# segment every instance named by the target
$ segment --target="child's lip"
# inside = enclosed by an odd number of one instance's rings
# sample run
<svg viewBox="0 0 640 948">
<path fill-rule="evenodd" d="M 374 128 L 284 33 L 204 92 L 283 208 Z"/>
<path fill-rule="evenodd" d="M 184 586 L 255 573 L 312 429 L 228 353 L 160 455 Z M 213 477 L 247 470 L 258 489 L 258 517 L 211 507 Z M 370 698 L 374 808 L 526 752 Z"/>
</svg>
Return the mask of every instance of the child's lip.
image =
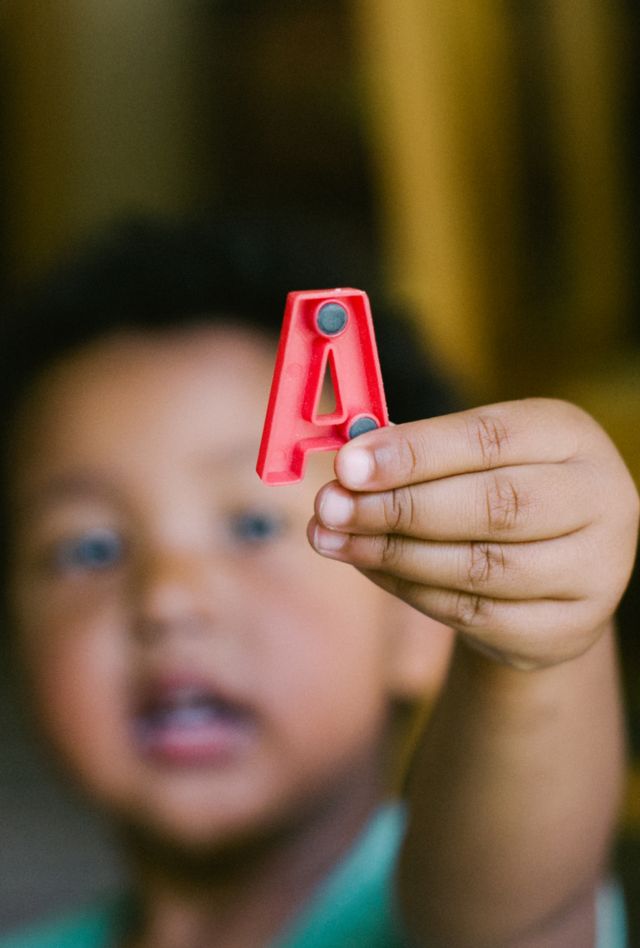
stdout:
<svg viewBox="0 0 640 948">
<path fill-rule="evenodd" d="M 256 713 L 250 706 L 222 686 L 198 674 L 185 672 L 149 677 L 141 683 L 134 706 L 131 720 L 134 743 L 138 751 L 145 758 L 159 764 L 178 766 L 206 765 L 221 766 L 230 763 L 245 751 L 256 731 Z"/>
</svg>

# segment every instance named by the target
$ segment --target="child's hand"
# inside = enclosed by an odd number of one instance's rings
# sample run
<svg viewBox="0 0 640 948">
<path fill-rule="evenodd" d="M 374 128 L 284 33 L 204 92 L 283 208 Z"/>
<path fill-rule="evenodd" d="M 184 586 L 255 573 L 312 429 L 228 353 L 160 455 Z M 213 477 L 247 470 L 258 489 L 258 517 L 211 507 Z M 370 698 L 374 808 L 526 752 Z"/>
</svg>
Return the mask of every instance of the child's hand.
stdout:
<svg viewBox="0 0 640 948">
<path fill-rule="evenodd" d="M 336 457 L 336 480 L 319 491 L 308 535 L 319 553 L 354 564 L 377 583 L 431 617 L 454 628 L 475 648 L 515 667 L 526 669 L 552 665 L 579 655 L 590 647 L 615 609 L 631 572 L 638 527 L 639 499 L 630 474 L 608 436 L 584 411 L 564 402 L 532 398 L 383 429 L 363 435 L 343 447 Z"/>
</svg>

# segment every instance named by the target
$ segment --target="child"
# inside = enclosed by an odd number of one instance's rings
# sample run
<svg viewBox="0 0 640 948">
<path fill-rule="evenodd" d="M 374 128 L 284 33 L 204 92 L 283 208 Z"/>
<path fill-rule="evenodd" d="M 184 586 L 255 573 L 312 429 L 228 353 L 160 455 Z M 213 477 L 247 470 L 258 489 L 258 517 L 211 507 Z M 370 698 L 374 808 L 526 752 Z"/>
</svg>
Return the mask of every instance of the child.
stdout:
<svg viewBox="0 0 640 948">
<path fill-rule="evenodd" d="M 112 820 L 131 867 L 132 893 L 54 926 L 1 942 L 6 946 L 126 946 L 130 948 L 256 948 L 260 946 L 578 946 L 619 944 L 605 864 L 619 794 L 623 757 L 611 618 L 629 576 L 637 531 L 638 499 L 629 474 L 607 437 L 588 416 L 566 403 L 535 399 L 406 423 L 360 436 L 332 457 L 320 455 L 300 485 L 266 488 L 253 472 L 286 289 L 309 284 L 280 251 L 277 232 L 246 244 L 227 221 L 208 230 L 135 229 L 49 284 L 8 335 L 4 350 L 8 600 L 17 649 L 43 732 L 70 773 Z M 386 771 L 396 701 L 438 687 L 450 651 L 451 628 L 458 634 L 449 675 L 413 760 L 405 811 L 388 801 Z M 419 399 L 425 383 L 414 354 L 387 363 L 382 343 L 383 368 L 393 417 L 396 385 Z"/>
</svg>

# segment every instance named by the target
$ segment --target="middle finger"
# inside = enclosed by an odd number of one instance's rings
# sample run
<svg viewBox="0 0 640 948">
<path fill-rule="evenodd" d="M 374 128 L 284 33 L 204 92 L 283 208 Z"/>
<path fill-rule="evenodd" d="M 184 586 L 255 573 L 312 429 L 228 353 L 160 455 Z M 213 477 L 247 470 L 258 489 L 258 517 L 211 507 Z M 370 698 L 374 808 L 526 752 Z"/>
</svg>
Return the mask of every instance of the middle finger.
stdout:
<svg viewBox="0 0 640 948">
<path fill-rule="evenodd" d="M 561 464 L 539 464 L 508 467 L 490 471 L 469 473 L 376 493 L 349 492 L 335 481 L 325 486 L 316 497 L 315 511 L 318 521 L 327 528 L 355 534 L 378 534 L 391 533 L 422 539 L 453 541 L 478 540 L 511 542 L 548 539 L 567 534 L 582 528 L 592 521 L 595 516 L 592 479 L 580 460 Z"/>
</svg>

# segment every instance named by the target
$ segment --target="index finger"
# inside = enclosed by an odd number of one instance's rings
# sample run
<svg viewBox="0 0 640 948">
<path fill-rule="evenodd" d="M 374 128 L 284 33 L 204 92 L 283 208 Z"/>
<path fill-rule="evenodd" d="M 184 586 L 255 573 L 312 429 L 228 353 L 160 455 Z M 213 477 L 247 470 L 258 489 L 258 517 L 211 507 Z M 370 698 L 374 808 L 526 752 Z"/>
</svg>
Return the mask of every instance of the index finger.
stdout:
<svg viewBox="0 0 640 948">
<path fill-rule="evenodd" d="M 375 430 L 359 436 L 341 448 L 336 457 L 335 468 L 337 478 L 344 487 L 358 491 L 381 490 L 429 481 L 448 476 L 522 464 L 563 462 L 576 456 L 579 451 L 582 411 L 569 403 L 548 399 L 537 398 L 496 404 L 420 421 Z"/>
</svg>

